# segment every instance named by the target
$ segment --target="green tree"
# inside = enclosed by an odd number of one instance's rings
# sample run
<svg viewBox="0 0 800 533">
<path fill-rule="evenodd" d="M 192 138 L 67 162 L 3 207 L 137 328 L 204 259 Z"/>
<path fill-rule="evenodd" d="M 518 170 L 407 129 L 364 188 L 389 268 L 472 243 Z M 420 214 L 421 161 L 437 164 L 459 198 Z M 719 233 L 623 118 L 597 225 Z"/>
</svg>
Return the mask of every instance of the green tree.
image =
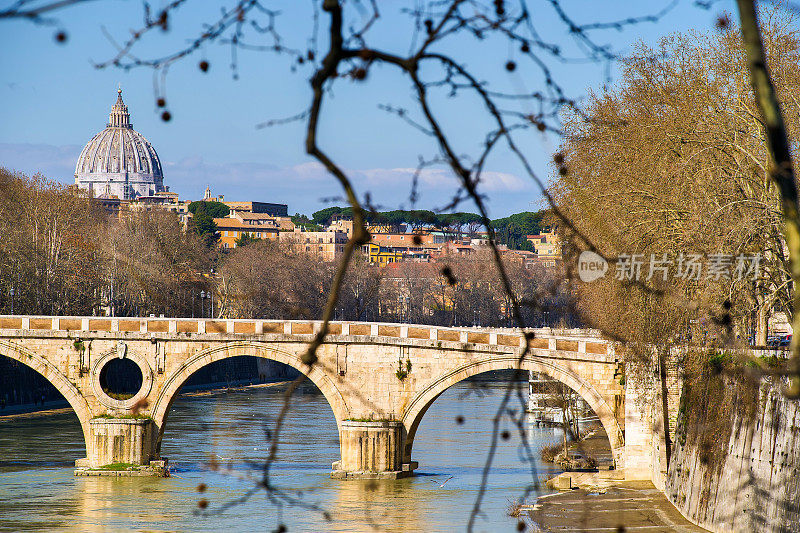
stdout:
<svg viewBox="0 0 800 533">
<path fill-rule="evenodd" d="M 421 229 L 427 226 L 435 225 L 436 219 L 436 214 L 429 210 L 415 210 L 406 212 L 406 222 L 411 226 L 413 230 Z"/>
<path fill-rule="evenodd" d="M 311 219 L 315 224 L 322 225 L 326 225 L 330 223 L 331 218 L 335 215 L 339 214 L 344 210 L 340 207 L 334 206 L 333 207 L 329 207 L 313 213 Z"/>
<path fill-rule="evenodd" d="M 307 231 L 323 231 L 323 226 L 317 223 L 306 215 L 302 214 L 296 213 L 291 218 L 292 222 L 297 226 L 301 227 Z"/>
<path fill-rule="evenodd" d="M 209 215 L 205 210 L 199 210 L 192 218 L 190 224 L 190 229 L 202 239 L 206 246 L 210 247 L 215 244 L 219 239 L 218 228 L 211 215 Z"/>
<path fill-rule="evenodd" d="M 194 201 L 189 204 L 188 209 L 192 214 L 204 213 L 208 214 L 211 218 L 223 218 L 228 216 L 230 212 L 229 207 L 224 203 L 213 201 Z"/>
<path fill-rule="evenodd" d="M 544 226 L 544 220 L 547 215 L 548 211 L 539 211 L 535 212 L 524 212 L 510 215 L 510 216 L 494 220 L 492 222 L 496 232 L 498 243 L 505 244 L 510 248 L 514 249 L 531 250 L 530 244 L 526 237 L 528 235 L 540 233 Z"/>
</svg>

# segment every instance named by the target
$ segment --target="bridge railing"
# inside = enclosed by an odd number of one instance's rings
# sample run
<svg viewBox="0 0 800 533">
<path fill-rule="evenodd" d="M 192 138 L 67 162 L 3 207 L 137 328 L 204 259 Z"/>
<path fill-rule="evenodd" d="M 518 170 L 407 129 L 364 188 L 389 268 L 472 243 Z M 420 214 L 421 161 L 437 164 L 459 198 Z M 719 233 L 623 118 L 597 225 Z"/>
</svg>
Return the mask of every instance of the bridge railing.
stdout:
<svg viewBox="0 0 800 533">
<path fill-rule="evenodd" d="M 89 333 L 94 332 L 148 334 L 153 336 L 205 334 L 238 335 L 247 336 L 273 334 L 309 336 L 317 333 L 321 327 L 322 321 L 284 320 L 136 317 L 37 316 L 21 315 L 0 315 L 0 337 L 5 332 L 25 332 L 31 335 L 59 332 Z M 516 348 L 524 345 L 524 337 L 518 328 L 449 327 L 399 323 L 388 323 L 337 321 L 329 323 L 329 336 L 357 336 L 428 340 L 491 345 Z M 534 328 L 525 331 L 534 333 L 534 338 L 530 340 L 532 348 L 607 355 L 613 353 L 613 346 L 595 330 Z"/>
</svg>

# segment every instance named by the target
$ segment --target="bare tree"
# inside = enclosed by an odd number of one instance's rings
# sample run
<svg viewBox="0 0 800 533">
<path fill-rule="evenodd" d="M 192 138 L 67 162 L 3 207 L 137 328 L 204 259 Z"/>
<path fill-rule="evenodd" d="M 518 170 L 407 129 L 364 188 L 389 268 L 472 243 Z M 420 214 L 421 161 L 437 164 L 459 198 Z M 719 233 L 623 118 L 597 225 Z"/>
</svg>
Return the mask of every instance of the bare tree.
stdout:
<svg viewBox="0 0 800 533">
<path fill-rule="evenodd" d="M 109 221 L 108 236 L 103 241 L 104 264 L 106 268 L 104 302 L 115 316 L 162 314 L 169 316 L 192 316 L 200 304 L 194 303 L 201 291 L 210 290 L 212 283 L 210 278 L 215 252 L 207 248 L 199 236 L 193 232 L 184 232 L 175 213 L 162 210 L 133 211 L 121 219 Z"/>
<path fill-rule="evenodd" d="M 256 241 L 244 247 L 236 248 L 225 257 L 221 269 L 221 275 L 225 282 L 221 287 L 224 291 L 223 298 L 226 303 L 225 317 L 312 319 L 317 317 L 324 306 L 333 268 L 331 264 L 319 261 L 315 255 L 295 251 L 290 244 L 267 241 Z"/>
<path fill-rule="evenodd" d="M 101 301 L 101 243 L 99 237 L 104 226 L 102 215 L 89 200 L 38 175 L 32 178 L 0 169 L 0 288 L 4 311 L 22 314 L 95 314 Z"/>
</svg>

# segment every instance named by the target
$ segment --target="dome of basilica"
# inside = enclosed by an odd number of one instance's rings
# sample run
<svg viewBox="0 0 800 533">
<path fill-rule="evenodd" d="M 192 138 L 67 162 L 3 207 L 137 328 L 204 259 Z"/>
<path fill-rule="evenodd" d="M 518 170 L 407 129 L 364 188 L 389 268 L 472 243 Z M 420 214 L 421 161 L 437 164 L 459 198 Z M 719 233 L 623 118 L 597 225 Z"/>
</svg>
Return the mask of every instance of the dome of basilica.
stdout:
<svg viewBox="0 0 800 533">
<path fill-rule="evenodd" d="M 155 150 L 145 137 L 133 129 L 127 107 L 124 103 L 119 88 L 117 101 L 112 107 L 106 128 L 94 136 L 83 149 L 78 159 L 75 171 L 75 184 L 89 191 L 96 197 L 108 197 L 115 196 L 121 199 L 132 199 L 142 196 L 151 196 L 158 192 L 165 191 L 161 163 Z"/>
</svg>

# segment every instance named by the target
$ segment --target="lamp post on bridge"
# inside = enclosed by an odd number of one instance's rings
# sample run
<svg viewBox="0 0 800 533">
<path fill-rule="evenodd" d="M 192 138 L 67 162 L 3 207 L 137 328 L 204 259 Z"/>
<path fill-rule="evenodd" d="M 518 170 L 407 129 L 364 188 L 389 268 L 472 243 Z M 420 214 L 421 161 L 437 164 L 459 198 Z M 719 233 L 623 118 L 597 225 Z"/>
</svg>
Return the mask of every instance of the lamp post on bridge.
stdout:
<svg viewBox="0 0 800 533">
<path fill-rule="evenodd" d="M 213 298 L 212 293 L 209 289 L 209 291 L 202 290 L 199 295 L 200 299 L 201 307 L 201 318 L 207 318 L 205 312 L 206 314 L 206 307 L 204 303 L 204 299 L 209 299 L 210 303 L 208 311 L 209 313 L 209 318 L 214 318 L 211 316 L 213 313 Z"/>
<path fill-rule="evenodd" d="M 400 313 L 400 321 L 404 323 L 407 319 L 408 309 L 410 301 L 410 296 L 398 296 L 399 309 Z"/>
<path fill-rule="evenodd" d="M 14 312 L 14 298 L 15 290 L 13 286 L 10 289 L 11 307 L 11 313 L 13 316 Z"/>
</svg>

